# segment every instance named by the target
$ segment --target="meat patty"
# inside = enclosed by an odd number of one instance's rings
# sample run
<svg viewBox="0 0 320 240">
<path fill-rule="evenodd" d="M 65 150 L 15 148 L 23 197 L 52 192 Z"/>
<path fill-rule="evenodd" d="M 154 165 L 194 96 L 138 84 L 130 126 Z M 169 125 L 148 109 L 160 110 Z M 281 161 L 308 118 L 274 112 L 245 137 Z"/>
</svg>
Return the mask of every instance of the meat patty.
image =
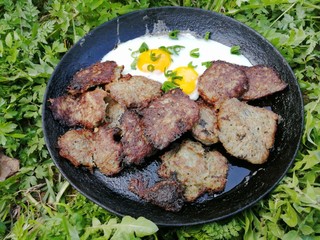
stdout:
<svg viewBox="0 0 320 240">
<path fill-rule="evenodd" d="M 218 133 L 217 118 L 217 114 L 214 108 L 211 106 L 207 104 L 201 99 L 197 101 L 200 111 L 200 117 L 199 119 L 192 128 L 192 134 L 194 138 L 206 145 L 211 145 L 218 142 Z"/>
<path fill-rule="evenodd" d="M 249 67 L 242 67 L 242 68 L 246 75 L 248 79 L 249 85 L 249 90 L 243 94 L 241 98 L 244 100 L 252 100 L 260 98 L 265 96 L 270 95 L 276 92 L 281 91 L 287 87 L 287 84 L 282 80 L 280 78 L 277 72 L 273 68 L 265 66 L 259 65 Z"/>
<path fill-rule="evenodd" d="M 119 173 L 122 169 L 122 162 L 123 148 L 121 142 L 115 141 L 115 136 L 120 134 L 120 129 L 116 128 L 108 128 L 107 124 L 98 129 L 98 130 L 94 135 L 93 141 L 94 153 L 94 162 L 101 172 L 109 176 Z"/>
<path fill-rule="evenodd" d="M 232 155 L 238 158 L 246 160 L 251 163 L 256 164 L 261 164 L 265 162 L 269 156 L 269 152 L 274 143 L 277 126 L 278 115 L 267 109 L 251 106 L 234 98 L 224 102 L 221 107 L 218 116 L 219 138 L 226 150 Z"/>
<path fill-rule="evenodd" d="M 177 179 L 185 188 L 184 196 L 187 201 L 192 202 L 196 200 L 200 195 L 206 192 L 218 192 L 223 190 L 227 181 L 228 163 L 226 158 L 222 154 L 215 150 L 211 151 L 207 151 L 202 147 L 201 143 L 189 140 L 185 140 L 181 145 L 174 149 L 167 152 L 161 156 L 162 163 L 158 171 L 159 175 L 164 178 L 169 178 L 173 175 L 175 175 Z"/>
<path fill-rule="evenodd" d="M 218 109 L 222 102 L 227 99 L 235 97 L 236 98 L 240 97 L 247 91 L 248 87 L 248 81 L 246 75 L 240 66 L 230 63 L 222 61 L 213 61 L 211 66 L 199 77 L 198 86 L 200 96 L 207 102 L 211 104 L 214 104 L 216 109 Z"/>
<path fill-rule="evenodd" d="M 122 105 L 128 108 L 142 108 L 147 106 L 149 102 L 156 98 L 161 96 L 162 93 L 161 88 L 161 83 L 155 81 L 142 76 L 133 76 L 128 80 L 124 81 L 120 81 L 111 83 L 106 86 L 106 90 L 110 93 L 110 96 Z"/>
<path fill-rule="evenodd" d="M 87 92 L 82 94 L 78 97 L 70 95 L 66 95 L 56 98 L 48 100 L 51 104 L 50 108 L 51 108 L 54 118 L 59 121 L 63 124 L 69 126 L 75 126 L 79 125 L 88 128 L 92 128 L 97 127 L 99 123 L 103 122 L 105 118 L 105 114 L 106 104 L 104 99 L 108 94 L 103 90 L 98 88 L 93 91 Z"/>
<path fill-rule="evenodd" d="M 149 106 L 141 111 L 142 119 L 142 123 L 145 129 L 145 134 L 154 147 L 158 149 L 162 149 L 178 138 L 184 133 L 192 128 L 192 127 L 199 118 L 199 108 L 197 104 L 186 95 L 179 89 L 175 89 L 168 92 L 161 97 L 156 99 L 149 104 Z"/>
<path fill-rule="evenodd" d="M 84 166 L 91 170 L 95 166 L 93 160 L 93 155 L 94 149 L 92 146 L 92 141 L 93 135 L 92 131 L 85 129 L 81 129 L 77 130 L 70 130 L 66 132 L 66 133 L 59 137 L 58 142 L 59 151 L 59 155 L 69 160 L 75 167 Z"/>
<path fill-rule="evenodd" d="M 127 164 L 133 164 L 138 165 L 142 163 L 145 157 L 149 156 L 153 152 L 153 147 L 145 137 L 141 122 L 139 116 L 135 113 L 131 111 L 127 110 L 122 116 L 120 122 L 121 123 L 120 127 L 122 131 L 122 136 L 121 141 L 123 146 L 124 162 Z"/>
<path fill-rule="evenodd" d="M 107 102 L 106 115 L 106 121 L 110 124 L 107 126 L 112 127 L 120 127 L 120 121 L 121 117 L 126 110 L 127 109 L 110 97 L 107 97 L 106 102 Z"/>
<path fill-rule="evenodd" d="M 79 71 L 74 75 L 72 80 L 68 88 L 68 92 L 73 95 L 86 92 L 90 88 L 96 86 L 104 85 L 111 82 L 116 81 L 120 78 L 124 67 L 123 66 L 119 66 L 113 61 L 108 61 L 104 62 L 98 62 L 87 67 Z"/>
<path fill-rule="evenodd" d="M 176 181 L 172 180 L 165 180 L 158 182 L 150 188 L 146 185 L 148 184 L 142 180 L 138 179 L 131 179 L 129 186 L 129 190 L 136 194 L 141 198 L 168 211 L 176 212 L 180 211 L 184 204 L 183 191 L 181 184 Z"/>
<path fill-rule="evenodd" d="M 119 133 L 119 129 L 113 128 L 109 128 L 105 125 L 98 128 L 98 132 L 93 132 L 87 129 L 70 130 L 63 135 L 59 137 L 58 141 L 59 153 L 61 156 L 67 159 L 74 165 L 77 167 L 80 166 L 84 166 L 92 170 L 93 166 L 97 166 L 101 172 L 107 175 L 113 175 L 117 173 L 122 169 L 121 165 L 122 149 L 122 145 L 114 140 L 114 135 Z"/>
</svg>

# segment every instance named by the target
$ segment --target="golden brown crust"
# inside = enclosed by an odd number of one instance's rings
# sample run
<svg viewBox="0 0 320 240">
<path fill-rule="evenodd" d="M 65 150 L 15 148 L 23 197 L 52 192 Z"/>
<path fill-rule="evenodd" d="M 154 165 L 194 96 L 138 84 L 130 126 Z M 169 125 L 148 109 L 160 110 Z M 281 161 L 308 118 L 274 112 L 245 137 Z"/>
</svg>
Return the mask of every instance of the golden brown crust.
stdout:
<svg viewBox="0 0 320 240">
<path fill-rule="evenodd" d="M 199 108 L 197 104 L 186 95 L 179 89 L 174 89 L 155 100 L 150 103 L 149 106 L 141 111 L 142 119 L 142 123 L 145 129 L 145 134 L 149 141 L 153 144 L 155 148 L 162 149 L 181 136 L 182 134 L 191 129 L 194 124 L 199 118 Z"/>
<path fill-rule="evenodd" d="M 232 155 L 238 158 L 246 160 L 251 163 L 256 164 L 261 164 L 265 162 L 269 156 L 269 152 L 274 143 L 277 126 L 278 115 L 267 109 L 251 106 L 234 98 L 228 100 L 223 103 L 218 114 L 219 138 L 226 150 Z"/>
<path fill-rule="evenodd" d="M 72 80 L 68 88 L 68 92 L 73 95 L 86 92 L 89 88 L 93 87 L 107 84 L 111 82 L 116 81 L 121 77 L 122 69 L 123 71 L 123 66 L 119 66 L 113 61 L 107 61 L 105 62 L 98 62 L 87 67 L 79 71 L 74 75 Z"/>
</svg>

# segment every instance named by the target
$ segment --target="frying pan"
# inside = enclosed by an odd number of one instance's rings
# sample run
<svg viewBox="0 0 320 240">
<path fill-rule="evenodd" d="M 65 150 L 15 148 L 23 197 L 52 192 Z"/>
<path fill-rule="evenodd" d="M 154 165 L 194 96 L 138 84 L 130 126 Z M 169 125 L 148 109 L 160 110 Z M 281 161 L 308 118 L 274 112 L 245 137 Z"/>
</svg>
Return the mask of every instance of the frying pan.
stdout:
<svg viewBox="0 0 320 240">
<path fill-rule="evenodd" d="M 143 216 L 151 220 L 159 226 L 182 226 L 200 224 L 223 219 L 235 214 L 251 206 L 264 197 L 275 187 L 287 172 L 295 158 L 300 142 L 303 126 L 303 105 L 301 93 L 295 76 L 285 59 L 281 55 L 267 40 L 253 30 L 233 19 L 217 13 L 194 8 L 172 7 L 162 7 L 138 11 L 127 14 L 101 25 L 86 35 L 67 52 L 58 64 L 47 85 L 43 106 L 43 128 L 46 145 L 55 164 L 62 174 L 71 184 L 77 190 L 92 201 L 109 211 L 120 216 L 129 215 L 136 217 Z M 132 177 L 143 176 L 152 183 L 158 180 L 156 171 L 159 166 L 159 158 L 155 156 L 147 161 L 146 165 L 136 168 L 127 168 L 120 174 L 114 177 L 107 177 L 96 170 L 92 173 L 81 167 L 77 168 L 59 156 L 57 146 L 57 138 L 69 129 L 55 121 L 49 108 L 48 99 L 57 97 L 66 93 L 66 88 L 75 72 L 100 60 L 108 52 L 115 48 L 119 42 L 123 42 L 143 35 L 156 29 L 159 30 L 159 23 L 169 30 L 191 31 L 203 37 L 207 31 L 211 33 L 210 38 L 228 46 L 240 45 L 242 54 L 254 65 L 263 64 L 274 68 L 288 85 L 284 91 L 251 103 L 259 106 L 268 107 L 281 116 L 281 120 L 278 127 L 274 147 L 271 152 L 267 163 L 259 166 L 254 166 L 229 157 L 230 167 L 226 189 L 221 193 L 214 195 L 205 194 L 194 203 L 187 204 L 179 213 L 168 212 L 156 206 L 145 202 L 128 190 L 128 182 Z"/>
</svg>

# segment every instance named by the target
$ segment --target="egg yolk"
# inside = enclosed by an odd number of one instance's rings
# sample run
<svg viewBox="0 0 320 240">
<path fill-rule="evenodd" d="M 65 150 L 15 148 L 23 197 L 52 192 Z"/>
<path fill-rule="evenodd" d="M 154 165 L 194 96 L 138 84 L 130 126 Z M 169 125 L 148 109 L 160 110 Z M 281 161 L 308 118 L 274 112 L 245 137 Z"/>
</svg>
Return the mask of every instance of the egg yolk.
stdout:
<svg viewBox="0 0 320 240">
<path fill-rule="evenodd" d="M 173 71 L 175 77 L 171 77 L 168 79 L 174 82 L 174 83 L 178 85 L 181 90 L 185 93 L 189 95 L 190 94 L 196 89 L 196 82 L 198 78 L 198 73 L 191 67 L 181 66 L 183 67 L 179 67 L 174 70 Z"/>
<path fill-rule="evenodd" d="M 144 72 L 152 72 L 156 70 L 163 72 L 168 68 L 171 63 L 171 58 L 170 53 L 160 49 L 151 49 L 140 54 L 137 61 L 137 65 L 138 69 Z"/>
</svg>

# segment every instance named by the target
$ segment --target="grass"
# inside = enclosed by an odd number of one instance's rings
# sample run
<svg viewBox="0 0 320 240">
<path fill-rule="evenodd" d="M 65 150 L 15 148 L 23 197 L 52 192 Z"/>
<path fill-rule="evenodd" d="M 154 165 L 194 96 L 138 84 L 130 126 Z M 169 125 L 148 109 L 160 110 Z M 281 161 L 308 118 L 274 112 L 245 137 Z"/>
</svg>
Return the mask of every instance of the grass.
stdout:
<svg viewBox="0 0 320 240">
<path fill-rule="evenodd" d="M 129 0 L 115 1 L 93 0 L 72 1 L 62 0 L 35 1 L 27 0 L 0 0 L 0 147 L 5 154 L 20 160 L 20 171 L 4 181 L 0 182 L 0 239 L 108 239 L 112 237 L 119 239 L 298 239 L 319 239 L 320 233 L 320 99 L 320 58 L 320 37 L 319 0 L 237 0 L 233 1 L 219 0 L 180 1 L 170 0 Z M 270 41 L 286 59 L 294 71 L 304 96 L 305 124 L 301 147 L 293 165 L 285 177 L 270 195 L 251 208 L 231 218 L 221 221 L 199 226 L 157 230 L 150 222 L 126 218 L 120 219 L 94 204 L 76 191 L 61 176 L 52 161 L 45 146 L 41 126 L 41 105 L 46 84 L 55 66 L 72 45 L 89 31 L 104 22 L 131 11 L 151 7 L 168 5 L 198 7 L 223 13 L 242 22 L 256 30 Z M 128 232 L 123 230 L 128 222 L 135 227 Z M 141 234 L 139 226 L 147 226 L 146 235 Z"/>
</svg>

